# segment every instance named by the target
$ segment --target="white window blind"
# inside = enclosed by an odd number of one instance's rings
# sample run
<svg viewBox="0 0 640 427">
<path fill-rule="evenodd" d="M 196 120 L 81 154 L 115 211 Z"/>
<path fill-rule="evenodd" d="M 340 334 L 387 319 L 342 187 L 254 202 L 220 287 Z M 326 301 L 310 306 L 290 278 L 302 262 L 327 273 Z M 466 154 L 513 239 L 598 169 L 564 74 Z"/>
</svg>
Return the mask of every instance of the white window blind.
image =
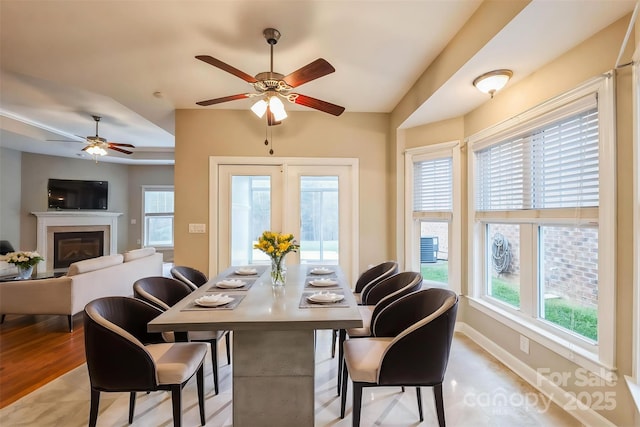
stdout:
<svg viewBox="0 0 640 427">
<path fill-rule="evenodd" d="M 490 146 L 477 152 L 476 197 L 476 210 L 481 211 L 589 207 L 597 207 L 599 203 L 599 135 L 597 106 L 545 125 L 517 137 Z"/>
<path fill-rule="evenodd" d="M 452 161 L 451 157 L 414 162 L 413 209 L 414 212 L 451 212 L 453 209 L 453 184 Z"/>
</svg>

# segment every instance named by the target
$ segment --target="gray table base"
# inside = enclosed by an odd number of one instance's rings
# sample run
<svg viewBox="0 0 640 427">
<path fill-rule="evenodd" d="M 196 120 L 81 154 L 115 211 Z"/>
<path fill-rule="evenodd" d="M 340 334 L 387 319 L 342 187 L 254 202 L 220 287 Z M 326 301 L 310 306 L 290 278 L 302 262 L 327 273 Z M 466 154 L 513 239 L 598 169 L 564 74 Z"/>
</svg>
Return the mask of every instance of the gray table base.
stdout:
<svg viewBox="0 0 640 427">
<path fill-rule="evenodd" d="M 235 330 L 233 338 L 233 427 L 274 427 L 312 427 L 314 423 L 314 330 L 278 331 L 257 331 Z"/>
</svg>

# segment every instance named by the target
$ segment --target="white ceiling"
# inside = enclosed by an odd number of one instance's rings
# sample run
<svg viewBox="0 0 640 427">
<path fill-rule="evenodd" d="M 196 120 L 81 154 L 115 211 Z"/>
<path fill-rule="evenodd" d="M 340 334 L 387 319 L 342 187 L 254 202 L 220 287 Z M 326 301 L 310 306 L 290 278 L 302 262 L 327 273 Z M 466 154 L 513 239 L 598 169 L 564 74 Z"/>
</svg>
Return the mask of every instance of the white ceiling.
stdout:
<svg viewBox="0 0 640 427">
<path fill-rule="evenodd" d="M 283 35 L 274 49 L 274 70 L 285 75 L 320 57 L 331 63 L 337 72 L 300 86 L 298 92 L 346 107 L 346 112 L 390 112 L 479 6 L 481 0 L 292 0 L 286 1 L 250 0 L 97 0 L 85 1 L 55 0 L 0 0 L 0 145 L 25 151 L 74 157 L 80 153 L 82 137 L 96 133 L 92 115 L 101 115 L 100 135 L 111 141 L 134 144 L 137 148 L 131 157 L 113 153 L 100 160 L 127 163 L 167 163 L 173 160 L 174 109 L 205 108 L 195 105 L 197 101 L 252 91 L 243 80 L 195 59 L 194 55 L 211 55 L 251 75 L 269 70 L 269 47 L 261 34 L 264 28 L 276 27 Z M 406 128 L 464 114 L 488 99 L 473 88 L 471 82 L 477 75 L 495 68 L 511 68 L 514 72 L 513 83 L 633 10 L 636 0 L 534 0 L 403 123 Z M 251 100 L 240 100 L 206 108 L 249 109 Z M 52 142 L 47 139 L 71 139 L 78 142 Z M 313 111 L 288 104 L 287 109 Z"/>
</svg>

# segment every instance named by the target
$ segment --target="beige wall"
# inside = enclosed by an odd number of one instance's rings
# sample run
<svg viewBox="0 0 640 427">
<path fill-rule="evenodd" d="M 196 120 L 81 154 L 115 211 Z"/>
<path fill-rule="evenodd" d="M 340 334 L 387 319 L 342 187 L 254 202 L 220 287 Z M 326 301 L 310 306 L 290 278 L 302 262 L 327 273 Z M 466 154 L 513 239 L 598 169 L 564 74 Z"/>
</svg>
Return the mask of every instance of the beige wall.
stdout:
<svg viewBox="0 0 640 427">
<path fill-rule="evenodd" d="M 269 140 L 274 141 L 274 157 L 334 157 L 359 158 L 360 238 L 359 246 L 360 256 L 358 271 L 362 271 L 368 264 L 387 259 L 388 234 L 387 229 L 387 213 L 390 208 L 387 203 L 386 184 L 389 179 L 387 164 L 388 130 L 388 114 L 345 113 L 339 117 L 312 111 L 299 112 L 293 111 L 282 125 L 270 128 Z M 244 110 L 180 110 L 176 111 L 175 184 L 176 197 L 175 232 L 175 264 L 186 264 L 208 272 L 209 246 L 209 232 L 215 225 L 209 223 L 209 156 L 233 156 L 268 157 L 268 147 L 264 146 L 265 134 L 264 121 L 257 119 L 249 110 Z M 187 232 L 189 223 L 207 223 L 207 234 L 191 234 Z"/>
<path fill-rule="evenodd" d="M 462 125 L 455 119 L 407 130 L 403 142 L 408 148 L 456 139 L 462 129 L 465 138 L 477 132 L 518 114 L 544 101 L 562 93 L 589 79 L 612 70 L 630 18 L 626 16 L 590 39 L 535 72 L 518 83 L 508 87 L 477 109 L 464 116 Z M 570 380 L 566 389 L 575 393 L 585 391 L 590 394 L 596 391 L 615 392 L 616 407 L 610 411 L 600 411 L 601 415 L 617 425 L 631 425 L 633 421 L 633 405 L 622 376 L 632 374 L 632 329 L 631 325 L 633 293 L 632 273 L 633 269 L 632 247 L 632 190 L 632 123 L 631 68 L 627 67 L 616 71 L 617 123 L 617 213 L 616 318 L 617 326 L 616 347 L 618 375 L 620 379 L 611 387 L 580 387 Z M 467 300 L 462 299 L 460 319 L 533 369 L 548 368 L 553 372 L 575 372 L 579 366 L 531 340 L 529 356 L 518 350 L 519 333 L 490 318 L 468 305 Z M 630 61 L 634 47 L 633 38 L 625 53 L 622 63 Z M 466 150 L 462 149 L 462 158 L 466 166 Z M 463 286 L 463 294 L 468 294 L 471 290 Z M 467 257 L 465 252 L 463 266 L 467 266 Z M 465 228 L 463 236 L 469 236 Z M 463 197 L 466 204 L 466 189 Z M 463 270 L 463 284 L 466 275 Z M 468 237 L 462 240 L 468 242 Z"/>
<path fill-rule="evenodd" d="M 16 250 L 20 250 L 20 223 L 21 175 L 21 163 L 22 153 L 15 150 L 4 148 L 0 148 L 0 240 L 8 240 Z"/>
<path fill-rule="evenodd" d="M 128 217 L 126 222 L 127 226 L 128 240 L 127 250 L 138 248 L 142 247 L 142 237 L 143 224 L 142 207 L 142 187 L 152 185 L 164 185 L 173 186 L 174 182 L 174 165 L 134 165 L 128 167 L 129 174 L 128 185 Z M 164 262 L 171 262 L 173 259 L 173 250 L 162 250 Z M 136 224 L 131 224 L 131 220 L 135 220 Z"/>
<path fill-rule="evenodd" d="M 120 212 L 124 214 L 118 219 L 118 252 L 124 252 L 128 246 L 128 229 L 127 225 L 128 211 L 128 165 L 92 161 L 84 159 L 76 159 L 35 154 L 24 152 L 22 156 L 21 176 L 22 180 L 20 219 L 20 245 L 23 250 L 36 250 L 36 217 L 29 213 L 35 211 L 48 211 L 47 183 L 49 178 L 89 180 L 104 180 L 109 182 L 109 189 L 108 210 L 112 212 Z"/>
</svg>

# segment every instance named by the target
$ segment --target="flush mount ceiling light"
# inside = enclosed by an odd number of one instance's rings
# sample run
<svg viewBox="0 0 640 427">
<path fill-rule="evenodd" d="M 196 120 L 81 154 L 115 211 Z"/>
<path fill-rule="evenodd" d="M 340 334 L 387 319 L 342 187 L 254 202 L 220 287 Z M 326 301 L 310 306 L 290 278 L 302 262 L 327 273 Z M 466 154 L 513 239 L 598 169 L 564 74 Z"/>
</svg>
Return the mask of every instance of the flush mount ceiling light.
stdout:
<svg viewBox="0 0 640 427">
<path fill-rule="evenodd" d="M 478 77 L 473 81 L 473 85 L 479 90 L 484 93 L 490 94 L 492 99 L 495 93 L 504 87 L 513 74 L 512 70 L 504 69 L 500 69 L 485 73 Z"/>
</svg>

